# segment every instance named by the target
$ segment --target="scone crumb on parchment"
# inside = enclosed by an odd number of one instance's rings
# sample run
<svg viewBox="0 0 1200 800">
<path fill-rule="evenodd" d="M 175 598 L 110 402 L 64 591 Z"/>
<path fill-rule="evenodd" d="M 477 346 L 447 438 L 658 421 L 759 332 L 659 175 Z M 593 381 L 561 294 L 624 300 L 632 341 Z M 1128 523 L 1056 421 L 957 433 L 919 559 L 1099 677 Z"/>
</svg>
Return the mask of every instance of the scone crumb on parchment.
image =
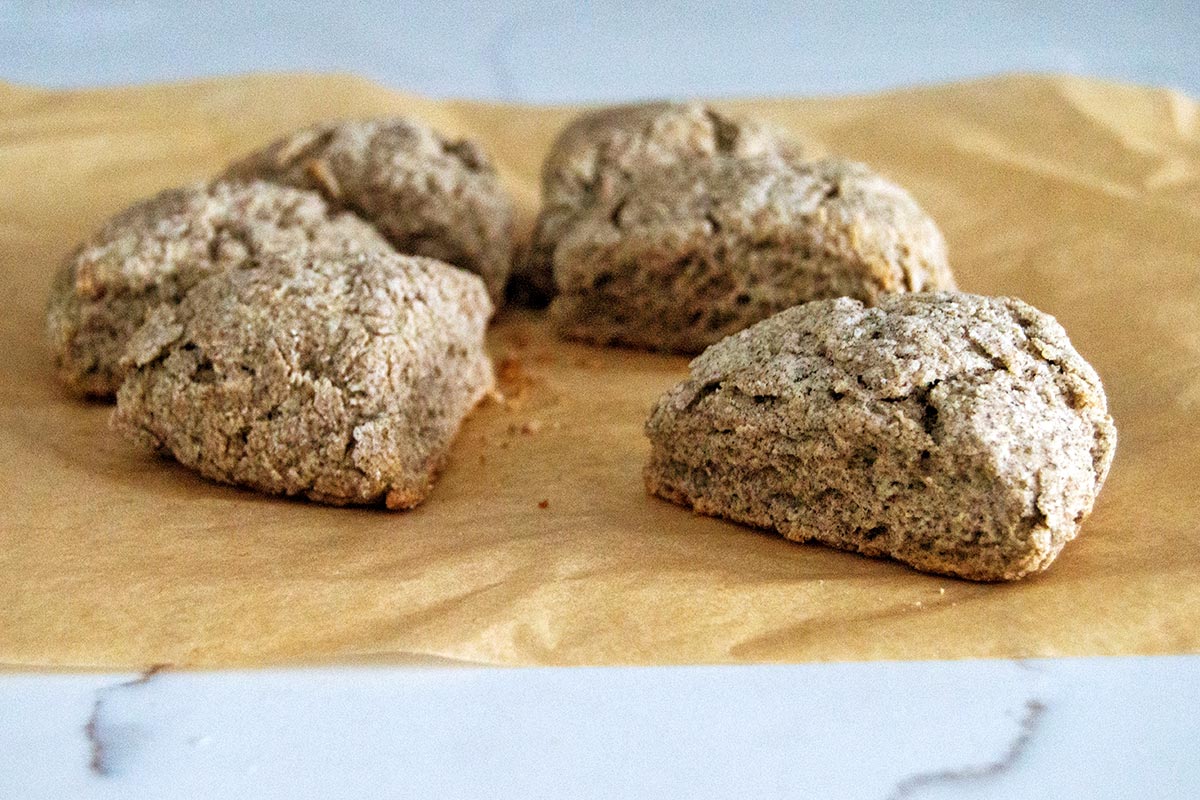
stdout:
<svg viewBox="0 0 1200 800">
<path fill-rule="evenodd" d="M 520 423 L 513 423 L 508 426 L 508 431 L 509 435 L 514 435 L 518 434 L 526 436 L 534 435 L 540 432 L 543 426 L 539 420 L 535 419 L 530 419 Z"/>
<path fill-rule="evenodd" d="M 509 410 L 522 410 L 531 399 L 531 395 L 540 382 L 537 376 L 528 370 L 523 359 L 517 354 L 509 353 L 504 355 L 498 360 L 496 368 L 498 390 L 502 397 L 502 406 Z"/>
</svg>

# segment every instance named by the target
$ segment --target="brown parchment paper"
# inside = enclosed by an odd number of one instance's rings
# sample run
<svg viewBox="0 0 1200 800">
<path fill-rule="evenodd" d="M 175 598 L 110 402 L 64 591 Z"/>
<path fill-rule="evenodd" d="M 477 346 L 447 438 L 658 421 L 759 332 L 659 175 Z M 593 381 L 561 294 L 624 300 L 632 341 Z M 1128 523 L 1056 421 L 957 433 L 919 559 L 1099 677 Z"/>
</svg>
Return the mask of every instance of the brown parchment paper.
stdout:
<svg viewBox="0 0 1200 800">
<path fill-rule="evenodd" d="M 640 472 L 647 450 L 640 426 L 654 398 L 684 374 L 686 360 L 558 343 L 536 313 L 508 314 L 493 329 L 492 344 L 516 407 L 483 406 L 466 422 L 447 470 L 426 505 L 410 513 L 339 509 L 265 497 L 205 482 L 178 466 L 134 452 L 107 430 L 108 406 L 82 404 L 63 394 L 52 380 L 40 330 L 51 273 L 68 249 L 103 219 L 141 195 L 213 174 L 227 159 L 300 125 L 328 117 L 405 111 L 450 132 L 478 137 L 494 153 L 528 220 L 535 208 L 539 159 L 569 110 L 428 101 L 348 78 L 291 75 L 102 91 L 56 92 L 0 87 L 0 664 L 127 667 L 158 663 L 209 666 L 424 655 L 505 664 L 654 663 L 989 657 L 1196 652 L 1200 638 L 1200 116 L 1195 102 L 1171 92 L 1067 78 L 1012 77 L 866 97 L 728 103 L 788 127 L 820 150 L 862 159 L 907 186 L 944 228 L 961 287 L 981 293 L 1018 295 L 1058 317 L 1104 379 L 1121 436 L 1116 461 L 1092 518 L 1047 574 L 1012 585 L 974 585 L 702 518 L 644 494 Z"/>
</svg>

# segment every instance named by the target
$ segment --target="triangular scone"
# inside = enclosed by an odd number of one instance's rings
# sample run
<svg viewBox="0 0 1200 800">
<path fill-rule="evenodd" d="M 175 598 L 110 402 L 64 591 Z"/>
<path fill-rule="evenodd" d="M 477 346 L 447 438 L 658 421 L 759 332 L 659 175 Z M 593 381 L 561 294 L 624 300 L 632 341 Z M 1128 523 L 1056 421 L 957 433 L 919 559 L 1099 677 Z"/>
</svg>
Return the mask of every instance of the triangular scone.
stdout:
<svg viewBox="0 0 1200 800">
<path fill-rule="evenodd" d="M 771 159 L 708 159 L 639 173 L 609 204 L 576 221 L 558 244 L 553 257 L 558 294 L 551 309 L 566 336 L 600 344 L 612 343 L 668 352 L 695 353 L 729 335 L 797 303 L 846 295 L 871 304 L 886 294 L 954 289 L 943 238 L 935 223 L 902 188 L 859 164 L 832 158 L 794 165 Z"/>
<path fill-rule="evenodd" d="M 201 282 L 178 304 L 161 306 L 133 338 L 126 355 L 131 371 L 119 391 L 113 426 L 141 443 L 168 453 L 210 479 L 273 494 L 300 495 L 333 505 L 386 503 L 389 508 L 409 508 L 423 501 L 464 417 L 493 383 L 492 368 L 484 348 L 484 330 L 492 309 L 480 278 L 444 263 L 418 257 L 373 253 L 264 259 Z"/>
<path fill-rule="evenodd" d="M 673 169 L 686 164 L 711 160 L 759 158 L 783 162 L 800 160 L 802 146 L 784 131 L 752 119 L 727 115 L 707 105 L 694 103 L 650 102 L 601 108 L 577 116 L 558 134 L 543 165 L 541 176 L 542 204 L 526 259 L 518 266 L 518 273 L 540 297 L 548 299 L 555 293 L 553 272 L 554 250 L 576 223 L 593 209 L 609 207 L 644 170 L 659 168 Z"/>
<path fill-rule="evenodd" d="M 213 274 L 244 265 L 249 260 L 271 253 L 292 253 L 303 249 L 341 251 L 354 250 L 391 252 L 391 248 L 372 227 L 351 214 L 333 211 L 318 194 L 259 181 L 191 185 L 160 192 L 115 215 L 64 261 L 53 284 L 47 312 L 47 332 L 59 379 L 74 393 L 100 398 L 112 398 L 124 377 L 120 362 L 129 338 L 157 304 L 177 302 L 196 283 Z"/>
<path fill-rule="evenodd" d="M 1047 568 L 1090 511 L 1113 457 L 1116 434 L 1097 373 L 1079 356 L 1056 320 L 1018 300 L 953 293 L 884 296 L 873 309 L 846 297 L 793 307 L 712 346 L 690 364 L 690 377 L 663 396 L 646 424 L 653 452 L 645 474 L 648 491 L 704 513 L 774 530 L 795 541 L 815 541 L 868 555 L 893 557 L 918 569 L 978 580 L 1010 580 Z"/>
<path fill-rule="evenodd" d="M 487 286 L 494 305 L 500 305 L 511 266 L 514 242 L 514 207 L 489 156 L 472 140 L 450 139 L 417 119 L 407 117 L 328 121 L 283 137 L 233 164 L 224 172 L 224 178 L 257 178 L 317 191 L 334 207 L 351 211 L 376 227 L 399 252 L 438 259 L 478 274 Z"/>
</svg>

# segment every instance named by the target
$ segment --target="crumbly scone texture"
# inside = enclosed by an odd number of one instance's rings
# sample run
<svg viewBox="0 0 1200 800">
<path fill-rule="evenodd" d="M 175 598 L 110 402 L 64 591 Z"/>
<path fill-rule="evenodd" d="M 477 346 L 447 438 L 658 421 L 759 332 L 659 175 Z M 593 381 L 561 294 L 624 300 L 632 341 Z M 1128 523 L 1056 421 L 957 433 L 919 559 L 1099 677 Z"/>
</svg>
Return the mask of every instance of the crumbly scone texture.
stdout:
<svg viewBox="0 0 1200 800">
<path fill-rule="evenodd" d="M 54 280 L 47 310 L 47 334 L 58 376 L 66 387 L 80 395 L 109 399 L 114 395 L 124 375 L 120 362 L 129 339 L 152 308 L 164 302 L 178 302 L 190 287 L 210 275 L 237 267 L 262 254 L 310 250 L 387 252 L 392 249 L 372 227 L 351 214 L 332 211 L 318 194 L 264 182 L 199 184 L 168 190 L 136 204 L 111 218 L 90 238 L 65 259 Z"/>
<path fill-rule="evenodd" d="M 354 212 L 375 226 L 399 252 L 439 259 L 478 274 L 486 284 L 494 304 L 501 302 L 513 258 L 514 207 L 488 155 L 472 140 L 451 140 L 418 120 L 405 117 L 334 121 L 303 129 L 270 144 L 226 168 L 225 177 L 265 179 L 320 192 L 329 203 Z"/>
<path fill-rule="evenodd" d="M 638 181 L 574 225 L 555 250 L 555 275 L 559 293 L 550 307 L 565 336 L 592 342 L 690 354 L 775 313 L 802 302 L 848 295 L 872 305 L 888 294 L 954 289 L 944 240 L 936 224 L 903 189 L 860 164 L 836 159 L 786 165 L 770 159 L 709 159 L 641 173 Z"/>
<path fill-rule="evenodd" d="M 703 513 L 777 531 L 794 541 L 814 541 L 867 555 L 891 557 L 921 570 L 983 581 L 1011 580 L 1045 569 L 1080 529 L 1108 472 L 1117 437 L 1098 375 L 1076 351 L 1055 319 L 1016 299 L 946 292 L 887 296 L 873 308 L 846 297 L 793 307 L 716 344 L 690 363 L 690 377 L 661 398 L 645 426 L 653 451 L 644 477 L 650 492 Z"/>
<path fill-rule="evenodd" d="M 268 258 L 202 281 L 179 303 L 160 306 L 133 337 L 126 355 L 132 369 L 120 389 L 112 425 L 137 443 L 166 453 L 208 478 L 272 494 L 299 495 L 334 505 L 384 503 L 393 510 L 413 507 L 424 499 L 464 417 L 493 383 L 492 367 L 484 348 L 484 332 L 493 308 L 479 277 L 443 263 L 419 257 L 372 253 L 336 257 Z"/>
<path fill-rule="evenodd" d="M 542 206 L 526 257 L 518 268 L 521 278 L 547 299 L 555 293 L 553 269 L 555 248 L 579 219 L 595 206 L 609 206 L 646 169 L 678 167 L 698 160 L 755 158 L 799 161 L 802 147 L 782 130 L 754 120 L 727 115 L 703 104 L 659 102 L 609 107 L 582 114 L 565 127 L 553 144 L 542 169 Z"/>
</svg>

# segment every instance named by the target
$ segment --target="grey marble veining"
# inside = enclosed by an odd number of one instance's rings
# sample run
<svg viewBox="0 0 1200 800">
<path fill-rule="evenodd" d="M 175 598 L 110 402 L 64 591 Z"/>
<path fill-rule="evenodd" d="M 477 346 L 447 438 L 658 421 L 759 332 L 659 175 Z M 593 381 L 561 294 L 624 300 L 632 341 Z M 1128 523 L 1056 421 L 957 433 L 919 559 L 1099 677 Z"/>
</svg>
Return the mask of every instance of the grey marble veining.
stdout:
<svg viewBox="0 0 1200 800">
<path fill-rule="evenodd" d="M 408 667 L 130 675 L 0 675 L 0 798 L 175 797 L 179 798 L 490 797 L 888 798 L 1119 797 L 1191 798 L 1200 793 L 1200 765 L 1194 757 L 1200 730 L 1200 656 L 1012 661 L 911 662 L 740 667 L 514 669 Z"/>
</svg>

